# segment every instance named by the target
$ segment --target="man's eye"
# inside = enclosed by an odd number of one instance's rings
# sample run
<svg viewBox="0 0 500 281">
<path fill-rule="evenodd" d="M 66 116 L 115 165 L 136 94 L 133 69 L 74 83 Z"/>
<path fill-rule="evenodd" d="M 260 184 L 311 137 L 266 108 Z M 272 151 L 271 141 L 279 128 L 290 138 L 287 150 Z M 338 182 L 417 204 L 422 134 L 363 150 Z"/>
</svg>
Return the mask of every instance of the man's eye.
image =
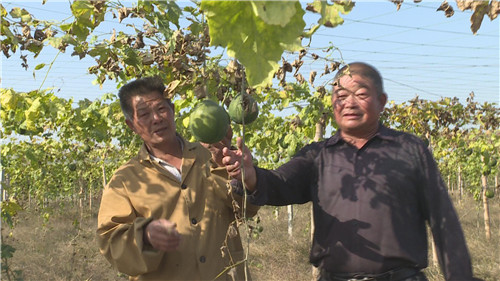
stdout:
<svg viewBox="0 0 500 281">
<path fill-rule="evenodd" d="M 344 100 L 349 96 L 345 94 L 340 94 L 336 96 L 338 97 L 337 98 L 340 100 Z"/>
<path fill-rule="evenodd" d="M 358 99 L 365 99 L 369 97 L 370 96 L 366 93 L 357 93 L 356 96 Z"/>
</svg>

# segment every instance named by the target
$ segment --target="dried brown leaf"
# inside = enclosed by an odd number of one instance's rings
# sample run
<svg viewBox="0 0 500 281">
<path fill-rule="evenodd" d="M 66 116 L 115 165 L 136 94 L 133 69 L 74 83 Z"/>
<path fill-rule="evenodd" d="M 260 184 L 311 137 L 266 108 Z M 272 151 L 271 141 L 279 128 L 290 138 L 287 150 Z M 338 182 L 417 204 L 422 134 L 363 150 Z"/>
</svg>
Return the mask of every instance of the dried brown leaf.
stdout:
<svg viewBox="0 0 500 281">
<path fill-rule="evenodd" d="M 489 18 L 492 19 L 496 18 L 500 12 L 498 1 L 493 0 L 490 4 L 489 1 L 475 0 L 457 0 L 457 6 L 461 11 L 470 10 L 474 11 L 471 17 L 471 29 L 474 35 L 476 34 L 481 25 L 484 15 L 488 14 Z"/>
<path fill-rule="evenodd" d="M 222 245 L 220 249 L 221 253 L 221 257 L 223 257 L 223 259 L 226 255 L 227 250 L 228 252 L 227 247 L 228 246 L 223 245 L 223 247 Z"/>
<path fill-rule="evenodd" d="M 490 3 L 490 7 L 488 13 L 488 17 L 489 15 L 490 20 L 494 20 L 500 13 L 500 1 L 491 1 Z"/>
<path fill-rule="evenodd" d="M 179 80 L 175 80 L 171 82 L 170 82 L 167 86 L 164 93 L 164 96 L 168 98 L 172 98 L 175 94 L 175 89 L 177 88 L 181 81 Z"/>
<path fill-rule="evenodd" d="M 309 77 L 309 82 L 313 87 L 314 85 L 314 83 L 317 73 L 316 71 L 311 71 Z"/>
<path fill-rule="evenodd" d="M 207 95 L 207 87 L 204 83 L 203 85 L 196 85 L 194 89 L 194 93 L 198 99 L 202 99 L 206 97 Z"/>
<path fill-rule="evenodd" d="M 298 73 L 294 75 L 294 76 L 299 84 L 301 84 L 305 82 L 305 80 L 302 74 Z"/>
<path fill-rule="evenodd" d="M 237 237 L 238 233 L 238 232 L 235 226 L 233 225 L 235 224 L 231 224 L 228 229 L 228 232 L 227 233 L 229 238 L 233 238 Z"/>
<path fill-rule="evenodd" d="M 145 45 L 143 41 L 143 33 L 141 32 L 140 31 L 137 35 L 136 39 L 134 43 L 133 48 L 138 49 L 143 48 Z"/>
<path fill-rule="evenodd" d="M 453 16 L 454 12 L 453 8 L 449 5 L 449 4 L 446 0 L 444 1 L 443 1 L 439 8 L 438 7 L 437 11 L 444 11 L 446 17 L 450 17 Z"/>
<path fill-rule="evenodd" d="M 40 29 L 36 29 L 34 35 L 34 39 L 40 41 L 42 41 L 47 38 L 46 34 Z"/>
<path fill-rule="evenodd" d="M 130 12 L 127 7 L 123 7 L 118 10 L 119 15 L 118 16 L 119 21 L 121 24 L 121 22 L 124 18 L 128 17 L 128 16 Z"/>
<path fill-rule="evenodd" d="M 340 63 L 338 62 L 334 62 L 330 64 L 330 71 L 334 72 L 335 71 L 337 70 L 340 65 Z"/>
<path fill-rule="evenodd" d="M 233 281 L 236 281 L 237 279 L 237 271 L 235 267 L 232 267 L 228 272 L 227 274 L 231 277 Z"/>
<path fill-rule="evenodd" d="M 301 60 L 307 53 L 308 52 L 304 49 L 301 49 L 299 53 L 299 60 Z"/>
<path fill-rule="evenodd" d="M 28 25 L 24 25 L 26 26 L 23 26 L 22 31 L 23 36 L 27 39 L 31 39 L 32 38 L 31 35 L 31 30 L 29 26 Z"/>
<path fill-rule="evenodd" d="M 284 72 L 291 72 L 293 71 L 293 67 L 292 66 L 289 62 L 285 61 L 283 63 L 283 68 Z"/>
<path fill-rule="evenodd" d="M 295 72 L 295 76 L 297 74 L 300 68 L 303 64 L 304 62 L 302 60 L 296 59 L 292 64 L 292 66 L 296 68 Z"/>
<path fill-rule="evenodd" d="M 478 5 L 474 11 L 474 12 L 471 17 L 471 29 L 474 35 L 475 34 L 476 34 L 480 27 L 482 23 L 482 21 L 484 17 L 487 13 L 488 11 L 487 6 L 488 8 L 487 4 L 485 5 Z"/>
<path fill-rule="evenodd" d="M 392 2 L 397 6 L 397 10 L 398 12 L 401 6 L 404 1 L 405 0 L 389 0 Z"/>
<path fill-rule="evenodd" d="M 116 31 L 117 30 L 113 29 L 112 35 L 110 39 L 110 43 L 114 43 L 116 39 Z"/>
</svg>

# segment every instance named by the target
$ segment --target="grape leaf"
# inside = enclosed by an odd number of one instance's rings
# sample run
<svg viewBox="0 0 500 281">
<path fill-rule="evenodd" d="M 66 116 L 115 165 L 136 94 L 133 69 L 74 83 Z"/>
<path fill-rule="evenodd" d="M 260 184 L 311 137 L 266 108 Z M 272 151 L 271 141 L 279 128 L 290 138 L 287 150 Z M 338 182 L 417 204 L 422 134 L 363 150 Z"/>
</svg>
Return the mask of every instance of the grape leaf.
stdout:
<svg viewBox="0 0 500 281">
<path fill-rule="evenodd" d="M 252 1 L 251 3 L 255 13 L 258 16 L 265 22 L 272 25 L 279 25 L 285 27 L 290 20 L 296 12 L 295 5 L 283 5 L 283 3 L 278 1 Z M 279 14 L 281 16 L 275 16 Z"/>
<path fill-rule="evenodd" d="M 16 7 L 11 10 L 10 15 L 14 18 L 21 18 L 22 23 L 23 22 L 27 22 L 31 21 L 32 17 L 31 16 L 27 10 Z"/>
<path fill-rule="evenodd" d="M 307 10 L 317 13 L 321 14 L 321 18 L 318 21 L 319 24 L 329 27 L 335 27 L 339 25 L 343 24 L 344 20 L 341 17 L 339 13 L 346 14 L 350 12 L 354 6 L 354 2 L 349 1 L 345 2 L 346 1 L 336 2 L 332 4 L 329 4 L 325 1 L 315 0 L 314 2 L 308 5 Z"/>
<path fill-rule="evenodd" d="M 282 6 L 281 10 L 288 12 L 283 14 L 279 13 L 273 15 L 278 18 L 289 18 L 285 26 L 280 26 L 287 20 L 281 19 L 274 21 L 282 24 L 270 24 L 256 14 L 251 1 L 202 1 L 201 7 L 207 16 L 212 46 L 221 46 L 227 48 L 227 54 L 237 59 L 245 67 L 249 85 L 254 87 L 271 85 L 274 74 L 279 67 L 277 62 L 281 59 L 284 50 L 296 51 L 301 49 L 300 37 L 305 26 L 303 18 L 304 12 L 299 1 L 280 1 L 272 4 L 272 10 L 278 9 L 278 5 Z M 270 4 L 267 2 L 255 4 L 263 10 L 264 4 Z M 291 6 L 295 7 L 295 13 L 290 16 Z M 261 13 L 268 22 L 268 16 Z"/>
</svg>

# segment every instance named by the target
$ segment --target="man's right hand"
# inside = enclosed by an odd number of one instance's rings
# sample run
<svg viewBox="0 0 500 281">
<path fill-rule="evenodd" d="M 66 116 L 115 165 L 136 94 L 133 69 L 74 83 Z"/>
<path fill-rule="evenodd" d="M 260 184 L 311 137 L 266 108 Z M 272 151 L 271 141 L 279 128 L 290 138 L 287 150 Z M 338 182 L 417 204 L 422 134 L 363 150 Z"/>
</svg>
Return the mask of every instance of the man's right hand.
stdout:
<svg viewBox="0 0 500 281">
<path fill-rule="evenodd" d="M 237 144 L 238 150 L 231 150 L 227 148 L 227 147 L 223 149 L 223 156 L 222 162 L 225 166 L 227 171 L 230 176 L 241 181 L 243 176 L 242 173 L 241 165 L 242 155 L 243 157 L 243 165 L 245 173 L 245 177 L 244 181 L 247 189 L 252 192 L 255 190 L 256 182 L 257 182 L 255 169 L 253 165 L 252 156 L 250 150 L 245 146 L 243 150 L 243 142 L 241 137 L 237 137 Z"/>
<path fill-rule="evenodd" d="M 178 246 L 180 245 L 181 237 L 176 228 L 176 223 L 169 221 L 165 219 L 157 219 L 159 220 L 154 220 L 147 225 L 145 229 L 143 238 L 145 242 L 153 246 L 155 249 L 167 252 L 177 250 Z"/>
</svg>

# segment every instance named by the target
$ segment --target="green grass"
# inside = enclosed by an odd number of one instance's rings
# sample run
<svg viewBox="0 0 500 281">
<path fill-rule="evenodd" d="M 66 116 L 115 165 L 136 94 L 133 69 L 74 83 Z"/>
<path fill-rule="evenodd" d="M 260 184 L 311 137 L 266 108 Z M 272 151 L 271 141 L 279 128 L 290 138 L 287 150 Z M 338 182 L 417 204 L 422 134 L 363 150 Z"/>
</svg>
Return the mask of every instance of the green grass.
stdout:
<svg viewBox="0 0 500 281">
<path fill-rule="evenodd" d="M 54 208 L 49 221 L 47 223 L 36 210 L 27 209 L 16 216 L 16 226 L 12 229 L 3 223 L 2 232 L 2 242 L 13 246 L 17 250 L 9 261 L 10 268 L 22 270 L 24 280 L 128 280 L 125 276 L 116 272 L 100 254 L 95 241 L 95 234 L 97 207 L 80 213 L 79 207 L 66 206 Z M 294 206 L 293 236 L 289 236 L 287 230 L 287 215 L 286 208 L 263 207 L 259 213 L 263 230 L 258 237 L 251 237 L 248 263 L 253 280 L 312 280 L 312 268 L 308 261 L 310 245 L 310 204 Z M 492 240 L 486 241 L 484 232 L 482 204 L 468 197 L 459 202 L 455 199 L 455 205 L 464 230 L 472 258 L 474 271 L 477 277 L 490 281 L 498 280 L 500 272 L 500 200 L 496 197 L 490 201 L 490 209 Z M 433 259 L 429 258 L 431 265 L 426 270 L 429 280 L 434 281 L 443 280 L 439 267 L 432 264 Z M 275 217 L 274 210 L 279 210 L 279 214 Z M 2 280 L 8 280 L 3 273 Z M 248 240 L 244 237 L 244 244 Z"/>
</svg>

